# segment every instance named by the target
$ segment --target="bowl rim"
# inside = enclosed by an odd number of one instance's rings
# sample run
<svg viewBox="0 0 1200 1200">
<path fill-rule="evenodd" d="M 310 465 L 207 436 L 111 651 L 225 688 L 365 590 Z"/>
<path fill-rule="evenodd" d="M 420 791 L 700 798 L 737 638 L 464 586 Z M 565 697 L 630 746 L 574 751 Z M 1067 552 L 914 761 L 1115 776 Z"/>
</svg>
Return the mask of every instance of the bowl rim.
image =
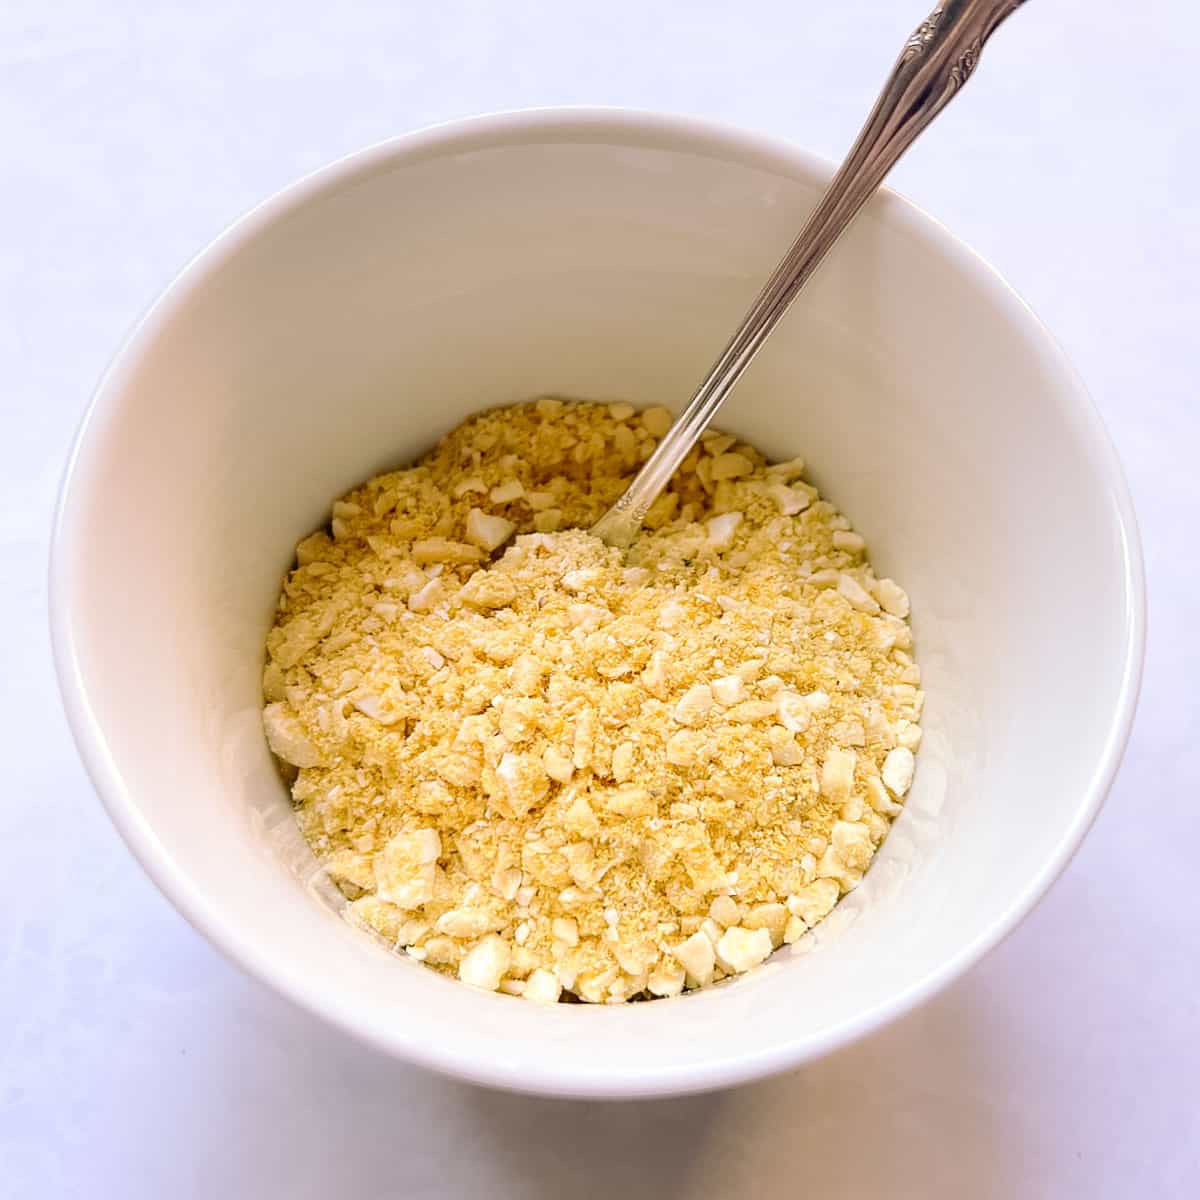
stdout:
<svg viewBox="0 0 1200 1200">
<path fill-rule="evenodd" d="M 800 1066 L 872 1033 L 936 995 L 1002 942 L 1035 907 L 1072 858 L 1099 813 L 1120 765 L 1131 731 L 1141 684 L 1146 640 L 1146 596 L 1142 550 L 1132 499 L 1115 448 L 1085 384 L 1049 330 L 992 266 L 934 218 L 891 188 L 879 189 L 890 217 L 933 244 L 986 295 L 1024 328 L 1069 382 L 1077 412 L 1081 448 L 1104 478 L 1112 497 L 1123 561 L 1122 578 L 1126 615 L 1119 694 L 1100 753 L 1077 809 L 1052 853 L 1034 877 L 976 937 L 910 987 L 827 1031 L 760 1050 L 671 1067 L 628 1070 L 561 1068 L 552 1060 L 513 1066 L 459 1054 L 452 1039 L 426 1041 L 356 1019 L 355 1011 L 331 998 L 319 981 L 262 958 L 255 944 L 213 910 L 201 889 L 177 869 L 123 782 L 89 698 L 77 650 L 72 611 L 72 553 L 77 537 L 77 497 L 124 384 L 147 349 L 204 278 L 284 215 L 393 161 L 558 134 L 564 141 L 673 146 L 782 174 L 831 178 L 834 164 L 787 141 L 704 118 L 617 107 L 545 107 L 496 112 L 434 124 L 360 149 L 298 179 L 235 220 L 187 263 L 133 327 L 96 386 L 76 431 L 59 488 L 50 542 L 48 605 L 53 659 L 69 727 L 91 782 L 127 846 L 159 889 L 194 927 L 238 966 L 296 1004 L 380 1051 L 470 1082 L 533 1094 L 569 1097 L 624 1098 L 678 1095 L 729 1086 Z"/>
</svg>

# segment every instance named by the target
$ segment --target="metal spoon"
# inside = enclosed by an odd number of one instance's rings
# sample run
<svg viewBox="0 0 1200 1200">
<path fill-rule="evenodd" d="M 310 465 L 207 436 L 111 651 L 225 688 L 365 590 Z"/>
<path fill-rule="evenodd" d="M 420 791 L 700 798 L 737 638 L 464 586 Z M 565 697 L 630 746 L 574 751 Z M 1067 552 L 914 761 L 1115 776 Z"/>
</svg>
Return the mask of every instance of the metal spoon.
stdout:
<svg viewBox="0 0 1200 1200">
<path fill-rule="evenodd" d="M 1025 0 L 944 0 L 909 38 L 862 131 L 813 213 L 691 400 L 624 493 L 591 530 L 608 544 L 626 548 L 637 534 L 647 510 L 695 444 L 762 345 L 832 245 L 847 228 L 898 159 L 967 81 L 990 34 Z"/>
</svg>

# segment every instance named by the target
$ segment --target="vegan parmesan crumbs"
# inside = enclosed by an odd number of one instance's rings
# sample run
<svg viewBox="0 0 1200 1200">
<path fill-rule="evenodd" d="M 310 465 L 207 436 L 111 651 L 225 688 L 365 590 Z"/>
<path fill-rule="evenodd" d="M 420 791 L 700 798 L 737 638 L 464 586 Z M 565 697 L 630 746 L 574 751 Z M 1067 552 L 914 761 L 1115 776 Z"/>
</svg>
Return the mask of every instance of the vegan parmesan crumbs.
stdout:
<svg viewBox="0 0 1200 1200">
<path fill-rule="evenodd" d="M 621 493 L 672 421 L 666 409 L 542 400 L 472 416 L 415 467 L 375 477 L 334 505 L 329 528 L 301 540 L 267 643 L 264 723 L 269 744 L 290 779 L 298 822 L 313 851 L 349 900 L 347 914 L 401 951 L 470 985 L 539 1001 L 617 1002 L 674 995 L 748 970 L 813 927 L 861 880 L 912 780 L 922 704 L 904 590 L 872 572 L 862 537 L 803 479 L 800 460 L 770 465 L 755 448 L 710 430 L 654 505 L 635 545 L 623 553 L 584 533 Z"/>
</svg>

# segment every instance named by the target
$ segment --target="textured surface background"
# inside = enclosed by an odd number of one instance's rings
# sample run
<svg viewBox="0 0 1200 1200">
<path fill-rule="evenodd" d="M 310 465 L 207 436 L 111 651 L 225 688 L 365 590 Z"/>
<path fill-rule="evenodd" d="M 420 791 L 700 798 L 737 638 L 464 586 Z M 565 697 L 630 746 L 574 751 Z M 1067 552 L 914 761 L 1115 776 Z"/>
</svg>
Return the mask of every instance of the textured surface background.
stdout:
<svg viewBox="0 0 1200 1200">
<path fill-rule="evenodd" d="M 894 183 L 992 260 L 1056 332 L 1088 381 L 1127 465 L 1146 541 L 1152 633 L 1143 703 L 1125 766 L 1104 813 L 1070 870 L 1031 919 L 968 978 L 900 1024 L 809 1069 L 740 1090 L 672 1102 L 574 1105 L 487 1093 L 384 1062 L 290 1008 L 228 965 L 162 900 L 118 841 L 77 763 L 58 705 L 46 637 L 44 568 L 52 499 L 71 434 L 98 375 L 133 321 L 189 257 L 241 211 L 313 167 L 388 135 L 471 112 L 542 104 L 602 103 L 694 112 L 784 136 L 833 158 L 845 149 L 925 0 L 661 5 L 509 2 L 140 4 L 134 0 L 10 0 L 0 8 L 0 340 L 6 468 L 0 475 L 0 846 L 0 1196 L 263 1196 L 718 1197 L 1178 1196 L 1191 1193 L 1200 1164 L 1199 918 L 1194 855 L 1200 724 L 1195 596 L 1200 408 L 1195 397 L 1200 248 L 1194 66 L 1200 19 L 1186 0 L 1146 0 L 1135 9 L 1112 0 L 1035 0 L 995 37 L 968 92 L 896 172 Z"/>
</svg>

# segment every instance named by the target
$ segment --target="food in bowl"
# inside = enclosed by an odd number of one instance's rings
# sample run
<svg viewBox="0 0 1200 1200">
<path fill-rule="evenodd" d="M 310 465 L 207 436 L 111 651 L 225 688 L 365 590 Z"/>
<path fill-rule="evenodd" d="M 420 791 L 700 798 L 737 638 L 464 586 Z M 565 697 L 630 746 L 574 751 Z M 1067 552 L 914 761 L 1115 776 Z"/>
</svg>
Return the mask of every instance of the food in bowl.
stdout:
<svg viewBox="0 0 1200 1200">
<path fill-rule="evenodd" d="M 269 745 L 289 775 L 300 830 L 348 900 L 346 914 L 410 956 L 477 986 L 548 1003 L 564 998 L 606 1003 L 673 995 L 747 971 L 815 926 L 862 877 L 912 782 L 922 701 L 904 590 L 872 572 L 863 538 L 804 480 L 801 460 L 770 464 L 758 450 L 721 431 L 709 431 L 650 510 L 642 536 L 624 553 L 584 532 L 620 494 L 672 421 L 666 409 L 545 399 L 472 416 L 414 467 L 374 477 L 333 504 L 330 526 L 301 540 L 267 643 L 264 724 Z"/>
</svg>

